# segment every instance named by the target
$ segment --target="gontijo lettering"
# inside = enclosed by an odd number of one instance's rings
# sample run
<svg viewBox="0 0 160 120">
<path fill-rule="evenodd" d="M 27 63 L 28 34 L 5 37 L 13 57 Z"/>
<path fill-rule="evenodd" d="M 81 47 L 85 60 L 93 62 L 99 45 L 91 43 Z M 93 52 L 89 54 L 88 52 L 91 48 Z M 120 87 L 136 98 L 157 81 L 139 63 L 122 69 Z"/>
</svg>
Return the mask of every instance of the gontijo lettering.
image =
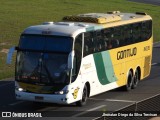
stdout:
<svg viewBox="0 0 160 120">
<path fill-rule="evenodd" d="M 129 57 L 135 56 L 137 53 L 137 48 L 135 47 L 131 49 L 128 49 L 117 52 L 117 60 L 123 59 Z"/>
</svg>

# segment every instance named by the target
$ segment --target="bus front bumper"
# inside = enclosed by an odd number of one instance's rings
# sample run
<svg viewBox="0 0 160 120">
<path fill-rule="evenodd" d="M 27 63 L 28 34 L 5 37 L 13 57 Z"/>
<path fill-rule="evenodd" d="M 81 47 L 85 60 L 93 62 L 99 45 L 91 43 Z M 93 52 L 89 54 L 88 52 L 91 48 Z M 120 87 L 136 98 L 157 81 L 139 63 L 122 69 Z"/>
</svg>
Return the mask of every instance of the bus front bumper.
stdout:
<svg viewBox="0 0 160 120">
<path fill-rule="evenodd" d="M 30 93 L 21 91 L 15 90 L 15 93 L 16 99 L 21 100 L 31 101 L 40 102 L 47 102 L 52 103 L 65 104 L 69 104 L 73 102 L 74 101 L 70 101 L 69 99 L 69 95 L 67 98 L 67 94 L 42 94 Z"/>
</svg>

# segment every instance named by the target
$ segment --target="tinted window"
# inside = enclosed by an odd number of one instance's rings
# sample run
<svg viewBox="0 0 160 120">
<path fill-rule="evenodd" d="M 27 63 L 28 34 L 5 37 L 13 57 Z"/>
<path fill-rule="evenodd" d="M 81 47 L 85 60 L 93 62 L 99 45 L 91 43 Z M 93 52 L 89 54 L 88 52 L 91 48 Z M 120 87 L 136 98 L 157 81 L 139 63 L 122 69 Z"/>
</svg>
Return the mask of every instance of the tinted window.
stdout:
<svg viewBox="0 0 160 120">
<path fill-rule="evenodd" d="M 130 24 L 124 25 L 108 28 L 102 30 L 98 30 L 93 32 L 88 32 L 84 34 L 84 56 L 97 52 L 99 52 L 124 46 L 140 42 L 147 40 L 151 37 L 152 33 L 152 21 L 150 20 L 146 21 L 144 21 Z"/>
<path fill-rule="evenodd" d="M 92 53 L 96 52 L 97 47 L 96 46 L 95 36 L 93 32 L 88 32 L 84 34 L 84 54 L 83 52 L 84 56 L 85 56 Z"/>
<path fill-rule="evenodd" d="M 22 35 L 20 39 L 19 48 L 22 49 L 37 50 L 51 51 L 58 52 L 70 52 L 72 49 L 72 38 L 68 37 L 53 36 L 49 36 L 33 35 Z"/>
<path fill-rule="evenodd" d="M 75 40 L 74 48 L 75 52 L 74 65 L 74 67 L 72 73 L 73 75 L 72 82 L 76 79 L 77 75 L 78 75 L 81 64 L 82 54 L 82 34 L 81 34 L 77 36 Z"/>
</svg>

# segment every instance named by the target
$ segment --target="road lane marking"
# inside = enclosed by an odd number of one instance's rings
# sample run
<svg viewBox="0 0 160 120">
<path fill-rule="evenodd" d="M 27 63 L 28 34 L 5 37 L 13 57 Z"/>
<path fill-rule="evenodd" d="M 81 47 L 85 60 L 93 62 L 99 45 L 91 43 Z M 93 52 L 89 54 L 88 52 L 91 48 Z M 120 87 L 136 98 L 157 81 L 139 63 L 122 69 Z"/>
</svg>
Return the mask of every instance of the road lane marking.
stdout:
<svg viewBox="0 0 160 120">
<path fill-rule="evenodd" d="M 17 105 L 25 102 L 23 101 L 19 101 L 14 103 L 8 104 L 11 106 Z"/>
<path fill-rule="evenodd" d="M 160 43 L 160 41 L 156 42 L 154 42 L 153 45 L 158 44 Z"/>
<path fill-rule="evenodd" d="M 77 117 L 81 115 L 85 114 L 91 111 L 92 111 L 105 107 L 107 105 L 100 105 L 102 106 L 98 106 L 85 111 L 74 115 L 71 117 Z"/>
<path fill-rule="evenodd" d="M 10 83 L 0 85 L 0 87 L 2 87 L 6 86 L 10 84 L 14 84 L 12 82 Z"/>
<path fill-rule="evenodd" d="M 124 100 L 112 99 L 99 99 L 95 98 L 91 98 L 89 99 L 101 101 L 105 101 L 118 102 L 128 102 L 135 103 L 137 101 Z"/>
<path fill-rule="evenodd" d="M 157 63 L 152 63 L 151 65 L 153 66 L 159 64 Z"/>
<path fill-rule="evenodd" d="M 160 47 L 160 41 L 153 43 L 153 47 Z"/>
<path fill-rule="evenodd" d="M 126 102 L 135 103 L 136 101 L 124 100 L 111 99 L 105 99 L 105 101 L 118 102 Z"/>
<path fill-rule="evenodd" d="M 94 118 L 91 120 L 97 120 L 102 118 L 102 116 Z M 104 118 L 104 120 L 105 120 L 105 119 Z"/>
</svg>

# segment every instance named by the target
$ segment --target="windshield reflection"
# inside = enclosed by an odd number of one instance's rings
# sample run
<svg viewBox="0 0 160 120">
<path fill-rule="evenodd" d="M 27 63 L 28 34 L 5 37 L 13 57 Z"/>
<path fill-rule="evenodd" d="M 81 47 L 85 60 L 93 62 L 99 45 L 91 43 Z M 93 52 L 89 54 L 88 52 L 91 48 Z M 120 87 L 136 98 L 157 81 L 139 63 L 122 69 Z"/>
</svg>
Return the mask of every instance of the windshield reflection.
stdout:
<svg viewBox="0 0 160 120">
<path fill-rule="evenodd" d="M 47 53 L 30 52 L 26 51 L 25 51 L 19 51 L 17 54 L 17 62 L 16 79 L 19 80 L 20 80 L 24 82 L 44 83 L 45 84 L 50 83 L 54 84 L 59 83 L 68 83 L 67 74 L 67 66 L 68 54 Z"/>
<path fill-rule="evenodd" d="M 22 82 L 27 82 L 35 84 L 46 84 L 50 85 L 55 84 L 65 84 L 69 83 L 69 77 L 70 73 L 67 69 L 68 57 L 69 54 L 72 50 L 72 45 L 73 41 L 71 37 L 59 36 L 42 35 L 22 34 L 20 40 L 19 44 L 19 48 L 17 52 L 16 76 L 16 80 Z"/>
</svg>

